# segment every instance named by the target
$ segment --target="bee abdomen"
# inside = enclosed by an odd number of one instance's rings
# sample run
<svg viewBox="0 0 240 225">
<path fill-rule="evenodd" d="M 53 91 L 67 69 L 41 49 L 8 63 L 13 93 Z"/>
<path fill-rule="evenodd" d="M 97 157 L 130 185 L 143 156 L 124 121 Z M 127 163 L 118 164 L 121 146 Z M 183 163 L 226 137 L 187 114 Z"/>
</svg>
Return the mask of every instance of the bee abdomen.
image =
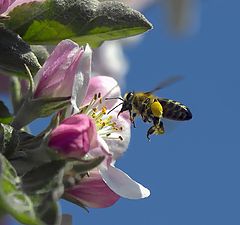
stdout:
<svg viewBox="0 0 240 225">
<path fill-rule="evenodd" d="M 158 99 L 163 108 L 163 117 L 169 119 L 174 120 L 178 120 L 180 121 L 185 120 L 189 120 L 192 118 L 192 114 L 188 108 L 184 105 L 179 102 L 173 100 L 165 99 Z"/>
</svg>

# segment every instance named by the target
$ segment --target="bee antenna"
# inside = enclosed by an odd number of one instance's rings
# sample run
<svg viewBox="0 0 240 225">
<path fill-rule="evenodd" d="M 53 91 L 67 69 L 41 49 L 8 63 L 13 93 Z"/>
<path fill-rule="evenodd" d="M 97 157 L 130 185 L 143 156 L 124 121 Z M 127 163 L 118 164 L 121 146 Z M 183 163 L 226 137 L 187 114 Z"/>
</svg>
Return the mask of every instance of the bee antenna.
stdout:
<svg viewBox="0 0 240 225">
<path fill-rule="evenodd" d="M 116 106 L 109 111 L 108 112 L 107 114 L 109 114 L 118 107 L 124 103 L 122 102 Z"/>
<path fill-rule="evenodd" d="M 109 98 L 105 98 L 105 100 L 113 100 L 116 99 L 114 100 L 118 99 L 122 101 L 124 101 L 124 99 L 120 97 L 111 97 Z"/>
</svg>

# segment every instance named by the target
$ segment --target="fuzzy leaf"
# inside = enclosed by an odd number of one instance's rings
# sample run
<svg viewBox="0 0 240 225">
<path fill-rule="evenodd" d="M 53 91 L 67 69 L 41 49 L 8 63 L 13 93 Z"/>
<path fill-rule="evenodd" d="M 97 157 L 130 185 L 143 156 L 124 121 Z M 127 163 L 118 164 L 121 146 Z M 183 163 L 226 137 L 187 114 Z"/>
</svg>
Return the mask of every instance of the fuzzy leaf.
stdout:
<svg viewBox="0 0 240 225">
<path fill-rule="evenodd" d="M 137 11 L 132 9 L 126 5 L 117 1 L 108 1 L 100 2 L 97 0 L 48 0 L 43 2 L 35 2 L 27 4 L 24 4 L 16 8 L 9 14 L 10 19 L 5 21 L 5 25 L 21 35 L 25 41 L 34 44 L 55 44 L 64 39 L 70 38 L 80 44 L 84 44 L 88 43 L 93 47 L 97 47 L 104 41 L 117 39 L 136 35 L 144 32 L 152 28 L 152 26 L 142 14 Z"/>
<path fill-rule="evenodd" d="M 0 26 L 0 69 L 4 74 L 11 75 L 16 75 L 18 76 L 27 78 L 26 74 L 26 70 L 24 64 L 25 64 L 29 67 L 32 72 L 35 72 L 40 69 L 40 65 L 37 58 L 31 50 L 29 45 L 21 39 L 21 37 L 15 33 L 7 29 L 2 26 Z"/>
<path fill-rule="evenodd" d="M 59 208 L 60 208 L 56 201 L 54 201 L 51 194 L 40 194 L 36 193 L 32 195 L 30 195 L 30 199 L 32 200 L 36 213 L 37 217 L 43 222 L 44 222 L 44 225 L 60 225 L 60 218 L 61 220 L 60 212 Z"/>
<path fill-rule="evenodd" d="M 104 159 L 104 157 L 102 156 L 92 159 L 88 160 L 78 160 L 73 166 L 73 170 L 74 172 L 82 174 L 87 172 L 91 170 L 100 164 Z"/>
<path fill-rule="evenodd" d="M 46 117 L 57 111 L 58 111 L 64 108 L 70 104 L 70 98 L 72 97 L 56 97 L 52 98 L 39 98 L 31 101 L 32 108 L 33 107 L 37 107 L 37 112 L 34 113 L 39 115 L 36 116 L 38 117 Z"/>
<path fill-rule="evenodd" d="M 50 98 L 42 98 L 32 99 L 24 103 L 23 105 L 18 112 L 12 123 L 12 126 L 17 129 L 20 129 L 33 121 L 38 118 L 41 118 L 49 116 L 53 113 L 57 111 L 59 111 L 63 109 L 69 105 L 71 97 L 56 97 Z M 25 113 L 28 112 L 27 114 Z"/>
<path fill-rule="evenodd" d="M 0 124 L 0 152 L 3 154 L 7 157 L 14 153 L 18 146 L 20 140 L 19 139 L 19 133 L 14 128 L 9 125 L 4 124 Z"/>
<path fill-rule="evenodd" d="M 45 187 L 53 188 L 51 187 L 56 185 L 50 184 L 51 183 L 61 183 L 61 181 L 59 182 L 58 179 L 58 175 L 65 165 L 65 161 L 63 160 L 57 160 L 55 161 L 49 162 L 42 165 L 38 167 L 33 169 L 27 173 L 22 177 L 22 186 L 23 190 L 27 193 L 34 193 L 42 189 L 46 189 L 44 192 L 50 192 L 53 190 L 51 189 L 47 190 L 47 188 Z"/>
<path fill-rule="evenodd" d="M 24 224 L 33 225 L 37 225 L 42 224 L 37 218 L 34 210 L 32 201 L 30 199 L 21 189 L 20 183 L 20 179 L 17 175 L 16 171 L 15 170 L 8 161 L 1 153 L 0 156 L 0 209 L 8 213 L 18 220 L 20 222 Z"/>
<path fill-rule="evenodd" d="M 47 225 L 60 225 L 61 219 L 61 217 L 58 203 L 50 199 L 49 200 L 44 202 L 44 204 L 40 205 L 42 206 L 38 208 L 38 212 L 39 216 L 43 222 Z"/>
<path fill-rule="evenodd" d="M 2 101 L 0 101 L 0 123 L 7 124 L 9 124 L 12 120 L 12 116 L 9 111 L 8 109 Z"/>
</svg>

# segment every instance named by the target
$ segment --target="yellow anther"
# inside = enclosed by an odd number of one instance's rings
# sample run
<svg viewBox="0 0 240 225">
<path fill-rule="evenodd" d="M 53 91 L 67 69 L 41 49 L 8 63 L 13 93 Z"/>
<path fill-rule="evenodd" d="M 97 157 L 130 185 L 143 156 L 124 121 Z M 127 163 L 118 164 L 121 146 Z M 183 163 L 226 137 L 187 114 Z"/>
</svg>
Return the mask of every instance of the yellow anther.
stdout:
<svg viewBox="0 0 240 225">
<path fill-rule="evenodd" d="M 122 136 L 119 136 L 119 138 L 122 142 L 123 140 Z"/>
<path fill-rule="evenodd" d="M 104 105 L 102 108 L 102 113 L 105 114 L 106 114 L 107 110 L 107 109 Z"/>
<path fill-rule="evenodd" d="M 163 109 L 161 104 L 157 101 L 155 103 L 154 101 L 151 105 L 151 110 L 154 116 L 157 117 L 161 117 L 163 112 Z"/>
<path fill-rule="evenodd" d="M 92 114 L 92 118 L 95 118 L 96 117 L 96 113 L 94 111 Z"/>
</svg>

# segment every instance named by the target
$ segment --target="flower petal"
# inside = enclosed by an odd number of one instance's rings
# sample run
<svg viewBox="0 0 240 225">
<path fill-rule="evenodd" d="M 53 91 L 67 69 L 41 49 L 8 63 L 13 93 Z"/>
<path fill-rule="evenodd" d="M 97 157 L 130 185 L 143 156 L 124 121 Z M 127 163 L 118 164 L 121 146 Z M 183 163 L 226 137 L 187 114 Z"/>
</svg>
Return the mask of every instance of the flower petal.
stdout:
<svg viewBox="0 0 240 225">
<path fill-rule="evenodd" d="M 117 81 L 111 77 L 105 76 L 95 76 L 90 79 L 89 85 L 86 96 L 84 100 L 83 105 L 85 105 L 89 103 L 93 98 L 95 94 L 101 93 L 101 96 L 104 97 L 119 97 L 121 94 L 120 88 L 118 85 Z M 105 101 L 103 104 L 108 108 L 110 109 L 111 108 L 116 104 L 117 100 L 108 100 L 110 101 Z"/>
<path fill-rule="evenodd" d="M 92 51 L 89 45 L 87 44 L 84 51 L 83 55 L 81 57 L 81 61 L 78 67 L 73 86 L 72 93 L 72 99 L 71 101 L 74 108 L 78 108 L 81 104 L 86 94 L 88 88 L 89 82 L 91 75 L 91 71 L 92 55 Z"/>
<path fill-rule="evenodd" d="M 9 6 L 13 4 L 15 0 L 0 0 L 0 14 L 4 13 L 8 8 Z"/>
<path fill-rule="evenodd" d="M 82 47 L 80 48 L 77 44 L 70 40 L 62 40 L 56 47 L 52 53 L 49 57 L 45 62 L 43 66 L 38 72 L 34 78 L 37 85 L 34 95 L 34 97 L 57 97 L 70 96 L 72 92 L 72 89 L 77 67 L 80 63 L 82 57 L 81 57 L 84 51 Z"/>
<path fill-rule="evenodd" d="M 96 75 L 104 75 L 109 76 L 115 78 L 121 85 L 122 83 L 123 85 L 125 76 L 128 70 L 128 62 L 123 52 L 122 44 L 118 41 L 109 41 L 103 43 L 100 48 L 95 49 L 93 52 L 93 74 Z"/>
<path fill-rule="evenodd" d="M 106 183 L 114 192 L 122 197 L 124 197 L 130 199 L 136 199 L 145 198 L 149 196 L 150 195 L 150 191 L 149 190 L 138 183 L 131 178 L 125 173 L 119 169 L 112 166 L 110 166 L 107 170 L 103 167 L 100 166 L 100 175 L 101 173 L 103 179 Z"/>
<path fill-rule="evenodd" d="M 88 207 L 99 208 L 103 208 L 108 207 L 114 204 L 120 197 L 120 196 L 113 192 L 106 184 L 102 179 L 102 178 L 97 170 L 92 170 L 94 171 L 91 171 L 88 177 L 83 178 L 79 184 L 74 186 L 75 187 L 66 190 L 67 194 L 71 195 L 74 198 L 78 200 L 86 206 Z"/>
<path fill-rule="evenodd" d="M 75 157 L 80 158 L 84 156 L 91 148 L 96 148 L 98 144 L 97 140 L 97 136 L 96 129 L 95 125 L 91 118 L 84 114 L 76 114 L 62 121 L 62 123 L 58 126 L 51 132 L 48 144 L 51 147 L 61 154 L 67 157 Z"/>
<path fill-rule="evenodd" d="M 118 158 L 122 156 L 122 155 L 127 149 L 130 141 L 131 135 L 131 127 L 130 120 L 129 118 L 125 119 L 126 118 L 120 115 L 117 119 L 117 112 L 112 112 L 111 115 L 113 119 L 111 120 L 117 124 L 117 127 L 121 127 L 122 129 L 118 131 L 115 131 L 111 136 L 111 137 L 116 136 L 116 139 L 109 138 L 105 137 L 104 139 L 108 146 L 110 152 L 113 156 L 113 160 L 117 160 Z M 122 140 L 117 138 L 117 137 L 121 136 L 122 138 Z"/>
<path fill-rule="evenodd" d="M 18 6 L 26 3 L 37 2 L 42 2 L 46 0 L 15 0 L 15 2 L 11 5 L 9 7 L 5 13 L 3 14 L 7 14 L 11 11 Z"/>
</svg>

